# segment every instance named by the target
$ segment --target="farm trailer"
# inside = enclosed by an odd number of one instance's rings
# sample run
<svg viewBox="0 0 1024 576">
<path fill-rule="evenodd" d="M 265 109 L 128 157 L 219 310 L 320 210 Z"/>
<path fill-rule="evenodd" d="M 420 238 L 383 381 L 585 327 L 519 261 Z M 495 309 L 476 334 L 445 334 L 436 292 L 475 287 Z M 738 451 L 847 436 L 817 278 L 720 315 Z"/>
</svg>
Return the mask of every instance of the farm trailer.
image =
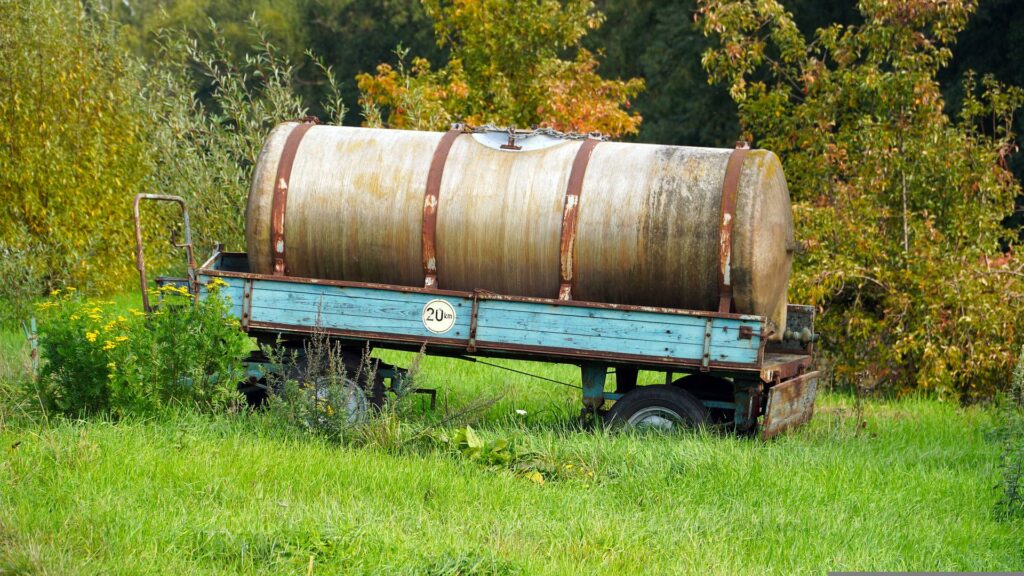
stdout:
<svg viewBox="0 0 1024 576">
<path fill-rule="evenodd" d="M 230 313 L 259 344 L 285 343 L 298 351 L 316 332 L 324 333 L 357 355 L 368 347 L 423 351 L 427 354 L 465 358 L 485 357 L 572 364 L 580 367 L 583 411 L 629 426 L 667 428 L 726 421 L 738 431 L 773 436 L 812 417 L 818 373 L 813 370 L 813 307 L 788 304 L 788 328 L 780 340 L 770 343 L 764 316 L 501 295 L 483 290 L 461 291 L 251 273 L 247 253 L 215 251 L 201 266 L 195 263 L 186 205 L 181 197 L 141 194 L 135 198 L 136 248 L 144 306 L 149 309 L 139 206 L 141 200 L 178 202 L 184 217 L 184 244 L 189 261 L 187 278 L 158 278 L 156 283 L 184 285 L 198 298 L 210 298 L 209 284 L 217 278 L 228 285 L 216 292 L 230 300 Z M 263 375 L 280 369 L 256 351 L 247 362 L 252 379 L 246 392 L 259 392 Z M 404 370 L 382 364 L 368 394 L 383 394 L 385 383 L 404 376 Z M 652 371 L 664 374 L 663 384 L 638 386 L 639 371 Z M 615 390 L 607 390 L 609 372 L 615 375 Z"/>
</svg>

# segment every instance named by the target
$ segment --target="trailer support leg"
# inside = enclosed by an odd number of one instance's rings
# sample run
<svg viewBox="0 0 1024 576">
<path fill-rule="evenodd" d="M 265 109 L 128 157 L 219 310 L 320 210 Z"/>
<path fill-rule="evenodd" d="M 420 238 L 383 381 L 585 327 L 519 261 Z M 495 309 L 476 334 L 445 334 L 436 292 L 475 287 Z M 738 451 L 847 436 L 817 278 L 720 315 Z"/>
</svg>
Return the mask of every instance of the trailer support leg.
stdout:
<svg viewBox="0 0 1024 576">
<path fill-rule="evenodd" d="M 760 387 L 758 383 L 736 380 L 734 384 L 735 403 L 736 407 L 734 413 L 734 422 L 735 426 L 738 431 L 748 431 L 756 428 L 760 401 Z"/>
<path fill-rule="evenodd" d="M 585 363 L 581 365 L 583 397 L 582 399 L 585 409 L 595 414 L 600 410 L 604 403 L 605 399 L 604 389 L 607 373 L 607 366 L 603 364 Z"/>
</svg>

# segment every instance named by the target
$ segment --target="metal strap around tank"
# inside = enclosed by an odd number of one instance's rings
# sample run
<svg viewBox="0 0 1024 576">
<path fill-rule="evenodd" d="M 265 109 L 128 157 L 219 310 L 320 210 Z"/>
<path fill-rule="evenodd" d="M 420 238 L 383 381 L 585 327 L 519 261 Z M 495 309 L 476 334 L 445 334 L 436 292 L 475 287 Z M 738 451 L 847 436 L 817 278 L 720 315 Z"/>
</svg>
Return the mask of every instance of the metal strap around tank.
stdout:
<svg viewBox="0 0 1024 576">
<path fill-rule="evenodd" d="M 573 261 L 579 202 L 586 170 L 593 151 L 596 146 L 601 140 L 593 138 L 588 138 L 581 145 L 576 154 L 571 169 L 567 187 L 563 211 L 560 245 L 560 280 L 558 300 L 571 300 L 572 296 L 574 281 Z"/>
<path fill-rule="evenodd" d="M 442 179 L 447 158 L 454 141 L 466 131 L 461 125 L 457 124 L 442 136 L 434 152 L 428 174 L 424 201 L 422 231 L 422 253 L 425 288 L 437 288 L 436 237 L 437 210 Z"/>
<path fill-rule="evenodd" d="M 722 192 L 721 207 L 720 235 L 719 296 L 719 313 L 727 313 L 731 311 L 733 290 L 731 273 L 732 243 L 732 234 L 737 202 L 738 186 L 743 164 L 749 150 L 749 145 L 742 141 L 737 143 L 728 160 Z"/>
<path fill-rule="evenodd" d="M 271 214 L 271 252 L 274 264 L 274 275 L 286 275 L 287 271 L 285 236 L 285 218 L 287 207 L 287 198 L 292 169 L 297 150 L 303 138 L 310 128 L 317 124 L 316 118 L 306 118 L 288 134 L 279 159 L 275 180 Z"/>
</svg>

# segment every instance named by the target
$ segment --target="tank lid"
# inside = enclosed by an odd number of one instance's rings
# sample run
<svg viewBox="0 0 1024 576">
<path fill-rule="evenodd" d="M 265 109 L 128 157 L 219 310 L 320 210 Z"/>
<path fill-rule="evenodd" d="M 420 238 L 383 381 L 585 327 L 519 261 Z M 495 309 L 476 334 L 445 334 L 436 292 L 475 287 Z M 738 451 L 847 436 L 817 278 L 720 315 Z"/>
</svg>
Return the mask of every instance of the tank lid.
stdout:
<svg viewBox="0 0 1024 576">
<path fill-rule="evenodd" d="M 471 133 L 474 139 L 479 143 L 489 148 L 509 152 L 541 150 L 553 147 L 569 141 L 592 139 L 605 140 L 606 138 L 600 133 L 581 134 L 573 133 L 564 133 L 548 128 L 536 128 L 528 131 L 515 129 L 514 127 L 502 128 L 491 125 L 485 125 L 478 127 L 467 127 L 466 131 Z"/>
</svg>

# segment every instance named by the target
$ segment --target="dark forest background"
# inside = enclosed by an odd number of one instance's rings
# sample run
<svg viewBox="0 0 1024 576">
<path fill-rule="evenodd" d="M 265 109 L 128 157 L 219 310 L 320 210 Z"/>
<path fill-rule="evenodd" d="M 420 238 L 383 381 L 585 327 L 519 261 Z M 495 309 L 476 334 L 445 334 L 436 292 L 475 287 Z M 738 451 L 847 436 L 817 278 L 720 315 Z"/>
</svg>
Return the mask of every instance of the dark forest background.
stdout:
<svg viewBox="0 0 1024 576">
<path fill-rule="evenodd" d="M 248 23 L 253 14 L 272 40 L 298 66 L 296 87 L 315 114 L 326 90 L 316 69 L 303 57 L 307 49 L 320 56 L 336 71 L 342 98 L 349 110 L 343 123 L 358 126 L 363 120 L 355 78 L 359 73 L 372 72 L 379 62 L 396 62 L 396 49 L 402 47 L 441 66 L 448 56 L 436 43 L 432 23 L 419 0 L 244 0 L 229 3 L 212 0 L 128 0 L 111 4 L 109 9 L 124 26 L 120 38 L 142 57 L 156 57 L 156 30 L 182 27 L 201 38 L 210 39 L 209 21 L 215 21 L 237 55 L 246 54 L 252 41 Z M 632 104 L 643 118 L 639 133 L 626 139 L 652 143 L 705 146 L 730 146 L 740 132 L 735 107 L 723 85 L 710 86 L 700 58 L 714 41 L 704 36 L 695 22 L 696 0 L 595 0 L 596 7 L 607 16 L 603 24 L 584 38 L 584 46 L 602 56 L 599 73 L 606 78 L 643 78 L 647 86 Z M 1024 52 L 1012 48 L 1024 42 L 1024 3 L 1014 0 L 981 0 L 972 21 L 959 36 L 952 63 L 939 75 L 948 109 L 960 109 L 962 80 L 968 70 L 992 75 L 1005 84 L 1024 86 Z M 805 36 L 830 23 L 859 24 L 860 17 L 855 0 L 787 0 L 784 4 Z M 1024 174 L 1024 160 L 1016 153 L 1010 163 L 1019 180 Z M 1024 214 L 1018 211 L 1006 224 L 1018 227 L 1024 224 Z M 1016 118 L 1017 132 L 1024 128 L 1024 119 Z"/>
</svg>

